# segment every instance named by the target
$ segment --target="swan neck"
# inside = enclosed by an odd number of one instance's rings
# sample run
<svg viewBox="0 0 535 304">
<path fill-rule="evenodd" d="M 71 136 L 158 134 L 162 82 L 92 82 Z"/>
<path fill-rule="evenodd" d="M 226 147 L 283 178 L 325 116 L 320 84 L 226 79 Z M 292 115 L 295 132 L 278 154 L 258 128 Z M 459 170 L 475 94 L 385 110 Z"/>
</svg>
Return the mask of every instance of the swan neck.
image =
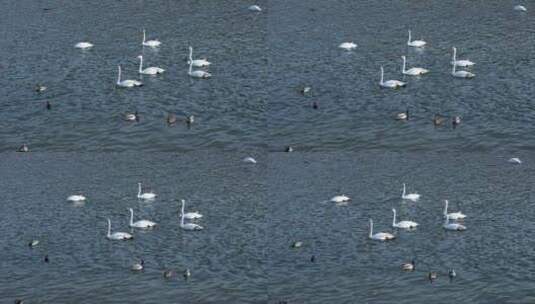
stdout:
<svg viewBox="0 0 535 304">
<path fill-rule="evenodd" d="M 144 28 L 143 30 L 143 43 L 145 43 L 146 39 L 146 33 Z"/>
<path fill-rule="evenodd" d="M 111 236 L 111 222 L 108 218 L 108 228 L 107 235 L 108 237 Z"/>
<path fill-rule="evenodd" d="M 189 60 L 192 61 L 192 54 L 193 50 L 192 47 L 189 47 Z"/>
<path fill-rule="evenodd" d="M 189 74 L 193 73 L 192 72 L 192 60 L 190 60 L 189 70 Z"/>
<path fill-rule="evenodd" d="M 141 55 L 140 58 L 139 72 L 142 72 L 143 61 L 143 57 Z"/>
<path fill-rule="evenodd" d="M 372 238 L 373 232 L 373 222 L 374 221 L 370 220 L 370 226 L 369 237 Z"/>
<path fill-rule="evenodd" d="M 181 214 L 183 217 L 184 213 L 185 206 L 185 202 L 183 199 L 182 201 Z"/>
<path fill-rule="evenodd" d="M 129 208 L 131 216 L 130 217 L 130 225 L 133 225 L 133 211 L 134 210 L 130 209 Z"/>
<path fill-rule="evenodd" d="M 404 197 L 406 194 L 406 187 L 404 183 L 403 185 L 403 189 L 402 196 Z"/>
<path fill-rule="evenodd" d="M 121 68 L 122 67 L 118 66 L 118 76 L 117 83 L 119 84 L 121 81 Z"/>
<path fill-rule="evenodd" d="M 380 84 L 383 84 L 384 82 L 384 70 L 381 66 L 381 73 L 380 80 Z"/>
<path fill-rule="evenodd" d="M 456 59 L 456 48 L 453 48 L 453 60 L 455 63 Z"/>
<path fill-rule="evenodd" d="M 411 30 L 409 30 L 408 33 L 408 43 L 412 42 L 411 41 Z"/>
<path fill-rule="evenodd" d="M 141 183 L 138 183 L 138 197 L 142 196 L 141 195 Z"/>
<path fill-rule="evenodd" d="M 397 225 L 396 224 L 396 211 L 397 210 L 393 209 L 393 226 Z"/>
</svg>

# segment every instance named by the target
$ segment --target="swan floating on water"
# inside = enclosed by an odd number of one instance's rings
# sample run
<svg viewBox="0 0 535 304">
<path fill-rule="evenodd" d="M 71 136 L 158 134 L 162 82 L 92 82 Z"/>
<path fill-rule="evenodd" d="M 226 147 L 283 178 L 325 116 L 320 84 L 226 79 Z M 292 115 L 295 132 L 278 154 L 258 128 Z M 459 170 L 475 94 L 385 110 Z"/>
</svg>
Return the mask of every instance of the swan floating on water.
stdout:
<svg viewBox="0 0 535 304">
<path fill-rule="evenodd" d="M 155 199 L 157 195 L 156 194 L 152 192 L 148 192 L 142 193 L 142 190 L 141 183 L 138 183 L 138 192 L 137 197 L 141 199 L 150 200 Z"/>
<path fill-rule="evenodd" d="M 134 222 L 133 219 L 133 209 L 131 208 L 129 208 L 130 214 L 130 219 L 129 226 L 135 228 L 152 228 L 156 226 L 157 224 L 154 222 L 147 220 L 141 220 Z"/>
<path fill-rule="evenodd" d="M 415 222 L 411 221 L 401 221 L 396 223 L 396 209 L 392 208 L 393 214 L 393 222 L 392 226 L 395 228 L 408 229 L 415 229 L 419 224 Z"/>
<path fill-rule="evenodd" d="M 212 64 L 204 58 L 198 59 L 193 60 L 192 58 L 193 50 L 193 49 L 190 45 L 189 48 L 189 54 L 187 64 L 192 64 L 192 66 L 197 67 L 206 67 L 210 65 Z"/>
<path fill-rule="evenodd" d="M 511 158 L 507 161 L 510 163 L 517 164 L 522 164 L 522 162 L 519 158 L 513 157 L 515 158 Z"/>
<path fill-rule="evenodd" d="M 527 11 L 527 8 L 525 6 L 521 5 L 515 5 L 513 9 L 516 11 L 520 11 L 525 12 Z"/>
<path fill-rule="evenodd" d="M 403 87 L 407 84 L 403 82 L 396 80 L 390 80 L 384 81 L 384 69 L 382 65 L 381 68 L 381 72 L 380 81 L 379 83 L 381 87 L 396 89 L 402 87 Z"/>
<path fill-rule="evenodd" d="M 108 221 L 108 225 L 107 238 L 110 240 L 128 240 L 133 239 L 133 236 L 131 234 L 124 232 L 114 232 L 112 235 L 111 230 L 111 222 L 109 218 L 106 220 Z"/>
<path fill-rule="evenodd" d="M 447 218 L 453 220 L 457 220 L 466 218 L 466 215 L 459 211 L 458 212 L 450 213 L 446 212 L 448 211 L 449 200 L 445 200 L 444 212 L 443 213 L 445 218 Z"/>
<path fill-rule="evenodd" d="M 242 160 L 244 161 L 242 162 L 255 164 L 258 162 L 252 157 L 246 157 Z"/>
<path fill-rule="evenodd" d="M 210 73 L 200 70 L 192 70 L 193 63 L 194 62 L 190 61 L 188 73 L 191 77 L 196 78 L 206 79 L 211 77 L 212 76 Z"/>
<path fill-rule="evenodd" d="M 161 68 L 157 67 L 150 67 L 143 69 L 143 57 L 144 56 L 140 55 L 137 57 L 140 59 L 139 72 L 141 74 L 149 75 L 153 75 L 162 74 L 165 70 Z"/>
<path fill-rule="evenodd" d="M 250 11 L 257 12 L 261 12 L 262 10 L 260 6 L 256 5 L 252 5 L 248 7 L 249 12 Z"/>
<path fill-rule="evenodd" d="M 411 42 L 411 30 L 408 30 L 408 38 L 407 45 L 413 47 L 418 47 L 420 48 L 425 46 L 426 44 L 426 42 L 422 40 L 412 40 Z"/>
<path fill-rule="evenodd" d="M 457 60 L 456 57 L 457 50 L 456 47 L 453 47 L 453 55 L 452 59 L 451 64 L 460 67 L 467 67 L 475 65 L 475 63 L 469 60 Z"/>
<path fill-rule="evenodd" d="M 462 70 L 460 71 L 456 71 L 456 65 L 453 65 L 452 70 L 452 76 L 459 78 L 471 78 L 475 77 L 475 74 L 472 73 L 467 71 Z"/>
<path fill-rule="evenodd" d="M 341 195 L 337 195 L 331 198 L 330 201 L 330 202 L 339 203 L 349 202 L 351 199 L 347 196 L 343 194 Z"/>
<path fill-rule="evenodd" d="M 189 212 L 185 213 L 184 211 L 185 207 L 185 201 L 183 198 L 181 201 L 181 210 L 180 217 L 190 220 L 197 219 L 199 219 L 203 217 L 203 215 L 198 212 Z"/>
<path fill-rule="evenodd" d="M 402 199 L 409 200 L 415 202 L 419 200 L 421 196 L 420 194 L 416 193 L 412 193 L 406 194 L 406 186 L 404 182 L 403 185 Z"/>
<path fill-rule="evenodd" d="M 88 49 L 93 47 L 94 45 L 92 43 L 88 42 L 80 42 L 75 45 L 75 48 L 84 49 Z"/>
<path fill-rule="evenodd" d="M 445 230 L 458 231 L 462 231 L 466 230 L 466 227 L 464 225 L 457 223 L 450 223 L 449 221 L 449 217 L 445 217 L 445 221 L 443 225 L 443 227 Z"/>
<path fill-rule="evenodd" d="M 406 56 L 401 56 L 402 60 L 403 60 L 402 69 L 402 74 L 406 75 L 415 76 L 421 75 L 425 74 L 429 72 L 427 69 L 418 67 L 413 67 L 408 70 L 406 70 Z"/>
<path fill-rule="evenodd" d="M 118 65 L 118 73 L 117 86 L 127 88 L 135 87 L 139 87 L 143 85 L 140 81 L 134 80 L 121 80 L 121 67 L 122 66 Z"/>
<path fill-rule="evenodd" d="M 146 41 L 146 32 L 144 28 L 143 31 L 143 38 L 142 45 L 145 46 L 153 47 L 157 47 L 161 45 L 161 42 L 157 40 L 150 40 Z"/>
<path fill-rule="evenodd" d="M 352 42 L 344 42 L 339 45 L 339 48 L 341 48 L 348 51 L 352 50 L 356 48 L 357 48 L 357 44 Z"/>
<path fill-rule="evenodd" d="M 87 200 L 86 199 L 86 197 L 82 195 L 72 195 L 67 198 L 68 201 L 76 202 L 83 201 Z"/>
<path fill-rule="evenodd" d="M 369 238 L 373 240 L 384 241 L 391 240 L 395 238 L 395 236 L 389 233 L 380 232 L 375 234 L 373 234 L 373 221 L 370 217 L 369 221 L 370 227 L 369 234 Z"/>
</svg>

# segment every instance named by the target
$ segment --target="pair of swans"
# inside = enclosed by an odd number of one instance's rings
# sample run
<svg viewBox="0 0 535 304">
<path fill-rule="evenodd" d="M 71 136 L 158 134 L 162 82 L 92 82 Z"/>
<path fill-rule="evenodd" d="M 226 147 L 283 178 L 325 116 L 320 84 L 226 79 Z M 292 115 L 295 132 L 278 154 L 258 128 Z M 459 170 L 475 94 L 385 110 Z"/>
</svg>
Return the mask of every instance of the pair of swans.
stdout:
<svg viewBox="0 0 535 304">
<path fill-rule="evenodd" d="M 140 59 L 139 72 L 141 74 L 150 75 L 154 75 L 161 74 L 166 71 L 165 70 L 161 68 L 157 67 L 150 67 L 143 69 L 143 56 L 139 54 L 138 59 Z"/>
<path fill-rule="evenodd" d="M 118 73 L 117 86 L 125 88 L 139 87 L 143 85 L 142 82 L 135 80 L 121 80 L 121 67 L 122 66 L 118 65 Z"/>
<path fill-rule="evenodd" d="M 406 70 L 406 56 L 401 56 L 402 60 L 403 60 L 402 69 L 402 74 L 406 75 L 415 76 L 421 75 L 425 74 L 429 72 L 427 69 L 418 67 L 413 67 L 408 70 Z"/>
<path fill-rule="evenodd" d="M 381 73 L 379 85 L 382 87 L 395 89 L 406 86 L 406 83 L 401 81 L 395 80 L 390 80 L 384 81 L 384 69 L 382 65 L 381 68 Z"/>
<path fill-rule="evenodd" d="M 141 183 L 138 183 L 138 192 L 137 197 L 140 199 L 148 200 L 152 200 L 156 198 L 157 195 L 153 192 L 142 192 L 142 187 Z"/>
<path fill-rule="evenodd" d="M 369 234 L 369 238 L 373 240 L 381 241 L 385 241 L 392 240 L 396 237 L 392 234 L 383 232 L 375 233 L 374 235 L 373 230 L 373 221 L 370 217 L 369 221 L 370 227 Z"/>
<path fill-rule="evenodd" d="M 415 222 L 411 221 L 401 221 L 396 223 L 396 209 L 392 208 L 393 214 L 393 222 L 392 226 L 395 228 L 408 229 L 415 229 L 419 224 Z"/>
<path fill-rule="evenodd" d="M 180 224 L 180 228 L 187 230 L 193 231 L 197 230 L 201 230 L 204 228 L 203 227 L 197 224 L 193 223 L 185 223 L 184 220 L 187 219 L 191 219 L 189 220 L 202 218 L 201 214 L 197 212 L 192 212 L 184 213 L 185 204 L 185 200 L 181 200 L 182 206 L 180 215 L 181 219 Z"/>
<path fill-rule="evenodd" d="M 458 71 L 457 72 L 456 67 L 469 67 L 474 65 L 476 63 L 474 63 L 469 60 L 457 60 L 456 57 L 457 50 L 454 46 L 453 49 L 453 57 L 451 63 L 453 65 L 451 74 L 455 77 L 460 78 L 472 78 L 476 75 L 475 74 L 464 70 Z"/>
<path fill-rule="evenodd" d="M 403 185 L 402 199 L 407 200 L 409 200 L 415 202 L 419 200 L 421 196 L 420 194 L 416 193 L 412 193 L 406 194 L 406 186 L 404 182 Z"/>
<path fill-rule="evenodd" d="M 463 70 L 457 71 L 456 69 L 456 65 L 453 65 L 451 75 L 458 78 L 471 78 L 475 77 L 475 74 L 468 71 Z"/>
<path fill-rule="evenodd" d="M 150 40 L 146 41 L 146 32 L 144 28 L 143 31 L 143 38 L 142 45 L 144 46 L 155 47 L 159 47 L 161 44 L 162 43 L 158 40 Z"/>
</svg>

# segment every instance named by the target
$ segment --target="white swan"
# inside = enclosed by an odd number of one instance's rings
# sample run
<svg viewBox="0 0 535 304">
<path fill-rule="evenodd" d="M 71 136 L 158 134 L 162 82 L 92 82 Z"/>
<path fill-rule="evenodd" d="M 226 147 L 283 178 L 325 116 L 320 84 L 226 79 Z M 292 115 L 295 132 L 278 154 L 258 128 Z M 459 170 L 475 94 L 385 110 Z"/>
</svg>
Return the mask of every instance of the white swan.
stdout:
<svg viewBox="0 0 535 304">
<path fill-rule="evenodd" d="M 133 219 L 133 209 L 131 208 L 129 208 L 130 214 L 131 215 L 130 218 L 129 226 L 135 228 L 152 228 L 156 226 L 157 224 L 154 222 L 147 220 L 141 220 L 134 222 Z"/>
<path fill-rule="evenodd" d="M 189 54 L 187 64 L 192 64 L 192 66 L 197 67 L 206 67 L 210 65 L 211 63 L 205 59 L 204 58 L 200 59 L 196 59 L 194 60 L 192 59 L 193 49 L 190 45 L 189 48 Z"/>
<path fill-rule="evenodd" d="M 452 76 L 459 78 L 471 78 L 475 77 L 475 74 L 472 73 L 467 71 L 462 70 L 460 71 L 456 71 L 456 65 L 453 65 L 452 70 Z"/>
<path fill-rule="evenodd" d="M 384 81 L 384 69 L 382 65 L 381 67 L 381 74 L 380 81 L 379 83 L 381 87 L 390 88 L 396 89 L 400 87 L 403 87 L 407 84 L 403 82 L 396 80 L 390 80 Z"/>
<path fill-rule="evenodd" d="M 392 209 L 393 213 L 393 222 L 392 226 L 395 228 L 408 229 L 415 229 L 419 224 L 415 222 L 411 221 L 401 221 L 397 223 L 396 222 L 396 209 Z"/>
<path fill-rule="evenodd" d="M 198 219 L 203 217 L 203 215 L 198 212 L 190 212 L 184 213 L 185 205 L 185 201 L 183 198 L 181 201 L 182 206 L 181 209 L 180 217 L 190 220 L 194 219 Z"/>
<path fill-rule="evenodd" d="M 137 197 L 141 199 L 150 200 L 155 199 L 156 195 L 157 196 L 155 193 L 151 192 L 142 193 L 142 190 L 141 183 L 138 183 L 138 192 Z"/>
<path fill-rule="evenodd" d="M 121 80 L 121 67 L 119 64 L 118 69 L 118 73 L 117 86 L 122 87 L 129 88 L 133 87 L 137 87 L 142 86 L 142 83 L 140 81 L 134 80 Z"/>
<path fill-rule="evenodd" d="M 449 223 L 449 219 L 447 216 L 443 225 L 443 228 L 447 230 L 460 231 L 466 230 L 466 228 L 464 225 L 457 223 Z"/>
<path fill-rule="evenodd" d="M 527 11 L 527 8 L 525 6 L 521 5 L 515 5 L 513 9 L 516 11 L 520 11 L 525 12 Z"/>
<path fill-rule="evenodd" d="M 185 230 L 192 230 L 190 231 L 197 230 L 202 230 L 203 228 L 203 227 L 197 224 L 191 223 L 184 223 L 184 217 L 181 217 L 180 228 L 184 229 Z"/>
<path fill-rule="evenodd" d="M 347 196 L 343 194 L 341 195 L 337 195 L 331 198 L 330 201 L 336 203 L 340 203 L 349 202 L 351 199 Z"/>
<path fill-rule="evenodd" d="M 426 44 L 426 42 L 422 40 L 415 40 L 411 41 L 411 30 L 408 30 L 408 40 L 407 45 L 413 47 L 424 47 Z"/>
<path fill-rule="evenodd" d="M 475 63 L 469 60 L 457 60 L 456 57 L 457 50 L 456 47 L 453 47 L 453 55 L 452 59 L 451 64 L 460 67 L 467 67 L 475 65 Z"/>
<path fill-rule="evenodd" d="M 370 228 L 369 233 L 369 238 L 373 240 L 384 241 L 391 240 L 395 238 L 395 236 L 389 233 L 380 232 L 375 234 L 373 234 L 373 223 L 372 219 L 369 219 Z"/>
<path fill-rule="evenodd" d="M 339 45 L 339 48 L 341 48 L 348 51 L 352 50 L 356 48 L 357 48 L 357 44 L 352 42 L 344 42 Z"/>
<path fill-rule="evenodd" d="M 454 220 L 462 219 L 466 218 L 466 214 L 465 216 L 462 212 L 447 213 L 449 202 L 448 200 L 445 200 L 444 213 L 443 211 L 444 217 L 448 217 L 446 218 Z"/>
<path fill-rule="evenodd" d="M 143 31 L 143 38 L 142 45 L 145 46 L 153 47 L 157 47 L 161 45 L 161 42 L 157 40 L 150 40 L 146 41 L 146 32 L 144 28 Z"/>
<path fill-rule="evenodd" d="M 519 158 L 513 157 L 515 158 L 511 158 L 507 161 L 510 163 L 517 164 L 522 164 L 522 162 Z"/>
<path fill-rule="evenodd" d="M 427 73 L 430 71 L 426 69 L 418 67 L 413 67 L 408 70 L 406 70 L 406 56 L 401 56 L 402 60 L 403 60 L 402 69 L 402 74 L 414 76 L 422 75 Z"/>
<path fill-rule="evenodd" d="M 141 74 L 149 75 L 153 75 L 162 74 L 165 70 L 161 68 L 157 67 L 150 67 L 143 69 L 143 57 L 144 56 L 140 55 L 137 57 L 140 59 L 139 72 Z"/>
<path fill-rule="evenodd" d="M 406 194 L 406 186 L 404 182 L 403 185 L 402 199 L 409 200 L 415 202 L 419 200 L 421 195 L 417 193 L 412 193 Z"/>
<path fill-rule="evenodd" d="M 255 164 L 258 162 L 252 157 L 246 157 L 242 160 L 244 161 L 242 162 Z"/>
<path fill-rule="evenodd" d="M 81 201 L 85 201 L 86 199 L 86 197 L 82 195 L 78 195 L 80 194 L 76 195 L 72 195 L 67 198 L 68 201 L 77 202 Z"/>
<path fill-rule="evenodd" d="M 200 70 L 198 70 L 192 71 L 192 66 L 193 62 L 190 61 L 189 65 L 189 69 L 188 74 L 189 75 L 194 78 L 200 78 L 204 79 L 209 78 L 212 76 L 210 73 Z"/>
<path fill-rule="evenodd" d="M 80 42 L 75 45 L 75 48 L 84 49 L 92 48 L 94 45 L 92 43 L 88 42 Z"/>
<path fill-rule="evenodd" d="M 108 223 L 108 227 L 107 238 L 111 240 L 128 240 L 133 239 L 133 236 L 131 234 L 124 232 L 114 232 L 112 235 L 111 230 L 111 222 L 109 218 L 107 219 Z"/>
<path fill-rule="evenodd" d="M 262 10 L 260 6 L 256 5 L 252 5 L 248 7 L 249 12 L 250 11 L 257 12 L 261 12 Z"/>
</svg>

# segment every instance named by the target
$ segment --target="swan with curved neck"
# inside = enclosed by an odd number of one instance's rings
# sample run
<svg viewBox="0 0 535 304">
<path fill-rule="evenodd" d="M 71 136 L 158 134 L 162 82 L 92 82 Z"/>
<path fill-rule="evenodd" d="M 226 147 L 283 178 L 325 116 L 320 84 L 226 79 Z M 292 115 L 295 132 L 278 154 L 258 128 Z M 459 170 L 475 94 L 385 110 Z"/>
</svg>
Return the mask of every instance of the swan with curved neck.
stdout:
<svg viewBox="0 0 535 304">
<path fill-rule="evenodd" d="M 445 230 L 459 231 L 463 231 L 467 229 L 466 226 L 463 225 L 458 223 L 449 223 L 449 219 L 450 218 L 446 217 L 444 222 L 443 227 Z"/>
<path fill-rule="evenodd" d="M 155 198 L 157 195 L 156 194 L 152 192 L 148 192 L 142 193 L 142 190 L 141 183 L 138 183 L 138 192 L 137 197 L 141 199 L 150 200 L 155 199 Z"/>
<path fill-rule="evenodd" d="M 150 67 L 143 69 L 143 57 L 144 56 L 140 55 L 137 57 L 140 59 L 139 72 L 141 74 L 149 75 L 153 75 L 162 74 L 165 70 L 161 68 L 157 67 Z"/>
<path fill-rule="evenodd" d="M 452 59 L 451 64 L 460 67 L 467 67 L 475 65 L 475 63 L 469 60 L 457 60 L 456 57 L 457 50 L 456 47 L 453 47 L 453 55 Z"/>
<path fill-rule="evenodd" d="M 210 65 L 211 63 L 205 59 L 204 58 L 200 59 L 193 60 L 192 57 L 193 53 L 193 49 L 190 45 L 189 48 L 189 54 L 187 63 L 190 64 L 190 63 L 195 67 L 206 67 Z"/>
<path fill-rule="evenodd" d="M 475 77 L 475 74 L 467 71 L 462 70 L 458 71 L 456 69 L 456 65 L 453 65 L 452 68 L 452 76 L 459 78 L 471 78 Z"/>
<path fill-rule="evenodd" d="M 144 28 L 143 31 L 143 38 L 142 45 L 145 46 L 153 47 L 157 47 L 161 45 L 161 42 L 157 40 L 150 40 L 146 41 L 146 32 Z"/>
<path fill-rule="evenodd" d="M 382 65 L 381 67 L 381 73 L 379 85 L 382 87 L 396 89 L 400 87 L 403 87 L 407 84 L 403 82 L 396 80 L 390 80 L 384 81 L 384 69 Z"/>
<path fill-rule="evenodd" d="M 418 225 L 418 223 L 411 221 L 401 221 L 396 223 L 396 209 L 392 209 L 393 213 L 393 222 L 392 226 L 395 228 L 408 229 L 415 229 Z"/>
<path fill-rule="evenodd" d="M 449 200 L 445 200 L 444 212 L 443 213 L 444 217 L 449 218 L 447 219 L 457 220 L 466 218 L 466 215 L 459 211 L 458 212 L 450 213 L 446 212 L 448 211 Z"/>
<path fill-rule="evenodd" d="M 130 214 L 130 219 L 129 226 L 135 228 L 152 228 L 156 226 L 157 224 L 154 222 L 147 220 L 139 220 L 135 222 L 133 220 L 133 216 L 134 216 L 132 208 L 129 208 Z"/>
<path fill-rule="evenodd" d="M 139 81 L 135 80 L 121 80 L 121 67 L 122 66 L 118 65 L 118 71 L 117 86 L 127 88 L 143 86 L 141 85 L 143 84 Z"/>
<path fill-rule="evenodd" d="M 421 196 L 420 194 L 416 193 L 412 193 L 406 194 L 406 186 L 404 182 L 403 185 L 402 199 L 409 200 L 415 202 L 419 200 Z"/>
<path fill-rule="evenodd" d="M 210 78 L 212 75 L 210 73 L 200 70 L 192 70 L 193 63 L 190 60 L 188 74 L 189 75 L 194 78 L 199 78 L 203 79 Z"/>
<path fill-rule="evenodd" d="M 408 70 L 406 70 L 406 56 L 401 56 L 403 62 L 402 67 L 402 74 L 406 75 L 415 76 L 421 75 L 425 74 L 429 72 L 427 69 L 418 67 L 413 67 Z"/>
<path fill-rule="evenodd" d="M 108 225 L 107 238 L 110 240 L 128 240 L 133 239 L 133 236 L 131 234 L 124 232 L 117 232 L 111 233 L 111 222 L 109 218 L 106 220 L 108 221 Z"/>
<path fill-rule="evenodd" d="M 185 230 L 195 231 L 196 230 L 202 230 L 203 228 L 203 227 L 197 224 L 193 223 L 184 223 L 184 217 L 181 217 L 180 228 L 181 228 Z"/>
<path fill-rule="evenodd" d="M 184 211 L 185 207 L 185 200 L 182 199 L 181 201 L 182 207 L 181 205 L 181 210 L 180 217 L 190 220 L 202 218 L 204 216 L 198 212 L 189 212 L 185 213 Z"/>
<path fill-rule="evenodd" d="M 407 43 L 408 46 L 415 47 L 424 47 L 426 44 L 426 42 L 422 40 L 411 40 L 411 30 L 408 30 L 408 35 L 409 35 Z"/>
<path fill-rule="evenodd" d="M 391 240 L 395 238 L 395 236 L 389 233 L 380 232 L 378 233 L 373 234 L 373 221 L 370 217 L 369 221 L 370 227 L 369 234 L 369 238 L 373 240 L 384 241 Z"/>
</svg>

